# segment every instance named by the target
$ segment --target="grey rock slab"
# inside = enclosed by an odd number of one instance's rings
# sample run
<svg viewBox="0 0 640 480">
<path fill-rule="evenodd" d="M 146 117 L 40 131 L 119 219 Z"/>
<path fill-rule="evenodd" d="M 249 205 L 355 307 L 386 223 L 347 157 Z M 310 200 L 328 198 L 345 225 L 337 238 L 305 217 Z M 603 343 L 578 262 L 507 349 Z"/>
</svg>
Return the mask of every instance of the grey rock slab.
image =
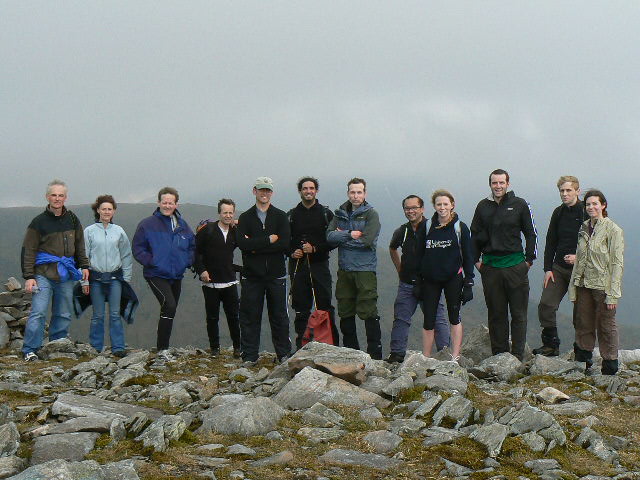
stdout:
<svg viewBox="0 0 640 480">
<path fill-rule="evenodd" d="M 346 431 L 336 428 L 307 427 L 302 427 L 297 432 L 298 435 L 304 437 L 313 444 L 324 443 L 337 439 L 345 435 Z"/>
<path fill-rule="evenodd" d="M 560 469 L 560 465 L 557 460 L 553 459 L 539 459 L 535 460 L 532 460 L 525 462 L 524 466 L 529 469 L 533 471 L 534 473 L 539 475 L 545 473 L 546 471 Z"/>
<path fill-rule="evenodd" d="M 156 409 L 135 405 L 105 400 L 90 395 L 82 396 L 69 393 L 62 393 L 52 405 L 52 414 L 56 416 L 62 415 L 68 417 L 90 417 L 94 416 L 103 417 L 107 417 L 111 419 L 118 418 L 126 419 L 138 413 L 143 413 L 151 419 L 156 419 L 162 416 L 163 412 Z"/>
<path fill-rule="evenodd" d="M 389 431 L 395 434 L 400 434 L 413 435 L 417 433 L 427 425 L 424 421 L 417 419 L 396 419 L 391 421 L 389 425 Z"/>
<path fill-rule="evenodd" d="M 396 397 L 402 392 L 410 389 L 414 387 L 414 381 L 411 375 L 407 374 L 404 374 L 394 380 L 386 386 L 383 390 L 383 394 L 389 397 Z"/>
<path fill-rule="evenodd" d="M 534 432 L 528 432 L 518 436 L 532 451 L 537 452 L 543 452 L 546 447 L 546 443 L 544 438 Z"/>
<path fill-rule="evenodd" d="M 439 426 L 445 418 L 456 422 L 455 429 L 458 429 L 466 425 L 473 414 L 473 403 L 465 397 L 458 395 L 446 399 L 433 415 L 433 426 Z"/>
<path fill-rule="evenodd" d="M 185 455 L 190 459 L 194 460 L 200 465 L 204 467 L 211 468 L 217 468 L 229 464 L 230 460 L 226 458 L 205 456 L 201 455 Z"/>
<path fill-rule="evenodd" d="M 0 306 L 12 306 L 19 305 L 21 301 L 21 296 L 16 295 L 12 292 L 2 292 L 0 295 Z"/>
<path fill-rule="evenodd" d="M 9 343 L 10 339 L 10 330 L 5 319 L 0 316 L 0 349 L 6 348 Z M 1 314 L 5 312 L 0 312 Z"/>
<path fill-rule="evenodd" d="M 372 404 L 382 408 L 389 406 L 391 402 L 377 395 L 362 389 L 350 383 L 310 367 L 305 367 L 275 395 L 274 401 L 283 407 L 295 409 L 309 408 L 314 404 L 319 402 L 325 405 L 341 405 L 359 407 L 368 406 Z"/>
<path fill-rule="evenodd" d="M 440 476 L 445 476 L 450 475 L 456 477 L 463 477 L 469 475 L 474 472 L 472 470 L 464 466 L 451 461 L 442 457 L 441 458 L 444 464 L 444 470 L 440 472 Z"/>
<path fill-rule="evenodd" d="M 402 375 L 405 374 L 415 374 L 419 376 L 423 376 L 428 372 L 433 372 L 440 361 L 431 357 L 426 357 L 419 352 L 407 352 L 407 353 L 403 362 L 398 369 L 398 373 Z"/>
<path fill-rule="evenodd" d="M 286 412 L 281 406 L 269 398 L 261 397 L 257 398 L 246 398 L 240 402 L 225 403 L 205 411 L 201 414 L 202 426 L 198 429 L 198 433 L 209 433 L 214 432 L 227 435 L 238 434 L 247 436 L 262 435 L 274 430 L 280 420 Z"/>
<path fill-rule="evenodd" d="M 241 444 L 235 444 L 227 447 L 227 455 L 234 456 L 256 456 L 256 451 L 251 448 Z"/>
<path fill-rule="evenodd" d="M 121 461 L 102 465 L 102 469 L 106 479 L 109 480 L 139 480 L 135 467 L 135 460 L 127 459 Z"/>
<path fill-rule="evenodd" d="M 8 456 L 4 457 L 0 457 L 0 480 L 17 474 L 21 471 L 24 470 L 27 465 L 27 463 L 25 459 L 15 456 Z"/>
<path fill-rule="evenodd" d="M 425 416 L 432 412 L 440 403 L 442 401 L 442 397 L 436 394 L 430 397 L 419 406 L 412 414 L 412 418 L 416 418 Z"/>
<path fill-rule="evenodd" d="M 396 434 L 383 430 L 371 432 L 364 436 L 363 440 L 373 449 L 375 453 L 387 453 L 397 448 L 402 441 L 402 437 Z"/>
<path fill-rule="evenodd" d="M 17 382 L 0 382 L 0 391 L 8 391 L 22 393 L 28 395 L 38 396 L 42 396 L 45 388 L 39 385 L 28 384 Z"/>
<path fill-rule="evenodd" d="M 68 353 L 77 354 L 78 350 L 75 345 L 73 341 L 68 338 L 63 338 L 61 339 L 53 340 L 44 345 L 41 349 L 39 353 L 43 355 L 46 358 L 53 353 Z"/>
<path fill-rule="evenodd" d="M 22 286 L 20 282 L 14 277 L 9 277 L 6 283 L 4 284 L 8 291 L 11 292 L 19 290 L 21 290 Z"/>
<path fill-rule="evenodd" d="M 500 454 L 503 442 L 509 433 L 508 427 L 498 423 L 493 423 L 495 424 L 482 426 L 473 432 L 469 437 L 470 438 L 484 445 L 487 449 L 490 458 L 495 458 Z"/>
<path fill-rule="evenodd" d="M 262 467 L 272 465 L 279 465 L 286 464 L 293 461 L 294 457 L 293 453 L 289 450 L 285 450 L 274 455 L 257 460 L 250 463 L 251 467 Z"/>
<path fill-rule="evenodd" d="M 562 376 L 575 371 L 579 369 L 578 365 L 574 362 L 565 360 L 557 357 L 548 357 L 541 355 L 534 355 L 530 368 L 530 375 L 543 375 Z"/>
<path fill-rule="evenodd" d="M 359 387 L 365 390 L 378 395 L 382 395 L 384 390 L 391 382 L 388 377 L 384 377 L 373 375 L 369 375 L 363 383 Z"/>
<path fill-rule="evenodd" d="M 61 459 L 56 459 L 32 466 L 7 480 L 107 480 L 112 480 L 105 475 L 101 465 L 92 460 L 77 462 L 71 462 Z"/>
<path fill-rule="evenodd" d="M 112 362 L 107 356 L 100 355 L 86 362 L 79 363 L 72 367 L 71 370 L 74 373 L 82 373 L 86 372 L 103 373 L 104 369 Z"/>
<path fill-rule="evenodd" d="M 508 382 L 514 379 L 522 371 L 523 367 L 522 363 L 514 356 L 510 353 L 506 352 L 495 355 L 484 360 L 477 367 L 479 371 L 483 371 L 487 376 L 487 378 L 494 379 L 500 381 Z"/>
<path fill-rule="evenodd" d="M 11 422 L 0 425 L 0 457 L 11 457 L 16 453 L 20 445 L 20 434 L 15 423 Z"/>
<path fill-rule="evenodd" d="M 377 370 L 376 361 L 372 360 L 370 356 L 364 352 L 344 347 L 339 347 L 317 342 L 310 342 L 288 359 L 287 364 L 290 370 L 295 373 L 309 367 L 321 370 L 331 375 L 335 376 L 355 385 L 360 385 L 364 380 L 367 374 Z"/>
<path fill-rule="evenodd" d="M 146 428 L 135 440 L 141 441 L 145 447 L 151 447 L 156 451 L 164 451 L 168 448 L 170 441 L 177 441 L 183 434 L 187 428 L 187 424 L 181 415 L 163 415 Z"/>
<path fill-rule="evenodd" d="M 11 409 L 6 404 L 2 403 L 0 405 L 0 425 L 4 424 L 14 419 L 14 415 Z"/>
<path fill-rule="evenodd" d="M 333 449 L 318 457 L 318 460 L 324 463 L 349 466 L 362 466 L 382 470 L 386 470 L 400 466 L 404 462 L 394 458 L 390 458 L 380 454 L 369 454 L 347 449 Z"/>
<path fill-rule="evenodd" d="M 105 417 L 75 417 L 77 418 L 72 418 L 62 423 L 54 424 L 50 424 L 47 434 L 58 434 L 78 432 L 108 432 L 112 421 L 112 419 Z"/>
<path fill-rule="evenodd" d="M 164 385 L 156 389 L 154 396 L 160 400 L 169 403 L 170 406 L 177 407 L 183 407 L 191 403 L 193 400 L 190 394 L 182 383 L 171 383 L 173 384 Z"/>
<path fill-rule="evenodd" d="M 456 430 L 442 427 L 433 427 L 426 429 L 422 430 L 421 433 L 425 438 L 422 445 L 429 447 L 428 446 L 450 443 L 456 439 L 464 435 L 460 432 Z"/>
<path fill-rule="evenodd" d="M 38 437 L 34 441 L 32 457 L 30 461 L 31 465 L 35 465 L 47 462 L 51 460 L 58 459 L 66 460 L 76 462 L 84 460 L 85 455 L 94 449 L 96 440 L 100 434 L 93 432 L 77 432 L 72 433 L 49 435 Z"/>
<path fill-rule="evenodd" d="M 339 414 L 333 410 L 319 403 L 317 403 L 305 411 L 302 417 L 302 421 L 305 423 L 320 427 L 330 427 L 342 424 L 344 418 Z"/>
<path fill-rule="evenodd" d="M 111 438 L 112 443 L 116 443 L 126 438 L 127 431 L 126 430 L 125 424 L 123 420 L 118 418 L 119 419 L 113 419 L 110 424 L 109 429 L 109 434 Z"/>
<path fill-rule="evenodd" d="M 476 364 L 492 356 L 491 346 L 488 328 L 484 325 L 479 325 L 465 329 L 461 350 L 462 355 L 472 360 Z"/>
<path fill-rule="evenodd" d="M 550 405 L 545 407 L 546 410 L 554 415 L 570 416 L 574 416 L 585 415 L 591 412 L 597 408 L 596 404 L 588 401 L 577 401 L 575 402 L 567 402 L 562 404 L 554 405 Z"/>
<path fill-rule="evenodd" d="M 458 378 L 462 380 L 466 383 L 470 382 L 469 381 L 469 374 L 466 368 L 461 367 L 458 363 L 451 361 L 440 361 L 435 366 L 433 373 L 437 375 L 443 375 Z"/>
<path fill-rule="evenodd" d="M 542 429 L 537 432 L 542 437 L 548 442 L 553 442 L 557 445 L 565 445 L 567 440 L 566 435 L 560 424 L 554 421 L 554 424 L 547 428 Z"/>
<path fill-rule="evenodd" d="M 554 425 L 556 422 L 552 415 L 535 407 L 533 407 L 525 403 L 518 409 L 512 409 L 503 416 L 498 419 L 498 422 L 510 428 L 510 434 L 517 435 L 532 431 L 536 432 Z"/>
<path fill-rule="evenodd" d="M 375 425 L 379 422 L 384 418 L 383 414 L 376 407 L 372 406 L 372 407 L 365 408 L 359 411 L 359 415 L 362 420 L 369 425 Z"/>
<path fill-rule="evenodd" d="M 231 404 L 245 401 L 246 397 L 241 394 L 222 394 L 214 396 L 210 399 L 208 403 L 211 408 L 219 406 L 226 404 Z"/>
<path fill-rule="evenodd" d="M 416 387 L 423 386 L 430 390 L 435 391 L 456 392 L 463 395 L 466 393 L 468 386 L 467 382 L 459 378 L 446 375 L 436 374 L 425 378 L 418 378 L 414 383 Z"/>
<path fill-rule="evenodd" d="M 131 352 L 126 356 L 118 360 L 117 364 L 118 368 L 124 369 L 129 367 L 133 365 L 144 365 L 149 358 L 150 352 L 145 350 L 141 351 Z"/>
</svg>

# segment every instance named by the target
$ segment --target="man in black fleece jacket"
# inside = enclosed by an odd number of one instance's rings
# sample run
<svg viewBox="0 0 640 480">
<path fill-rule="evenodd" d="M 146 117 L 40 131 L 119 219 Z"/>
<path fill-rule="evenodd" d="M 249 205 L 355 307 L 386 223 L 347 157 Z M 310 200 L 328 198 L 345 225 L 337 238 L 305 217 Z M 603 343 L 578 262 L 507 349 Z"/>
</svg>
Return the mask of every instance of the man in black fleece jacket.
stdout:
<svg viewBox="0 0 640 480">
<path fill-rule="evenodd" d="M 490 173 L 489 181 L 491 196 L 478 202 L 471 225 L 472 241 L 474 249 L 474 260 L 482 278 L 484 294 L 488 312 L 488 323 L 492 353 L 510 352 L 519 359 L 523 359 L 526 337 L 529 290 L 528 271 L 536 257 L 536 243 L 537 235 L 532 213 L 528 203 L 509 190 L 509 175 L 505 170 L 499 169 Z M 521 234 L 525 237 L 526 247 L 523 252 Z M 509 321 L 509 311 L 511 315 L 511 325 Z"/>
<path fill-rule="evenodd" d="M 273 180 L 268 177 L 259 177 L 254 184 L 253 193 L 256 198 L 256 204 L 240 215 L 237 228 L 237 243 L 242 252 L 243 266 L 241 282 L 240 321 L 242 357 L 249 365 L 257 363 L 259 352 L 262 312 L 266 295 L 272 340 L 279 363 L 291 354 L 291 342 L 289 336 L 289 323 L 286 298 L 286 276 L 285 255 L 289 252 L 290 230 L 289 223 L 286 213 L 270 204 L 273 191 Z"/>
<path fill-rule="evenodd" d="M 241 268 L 233 264 L 233 252 L 237 246 L 234 221 L 235 203 L 230 199 L 221 199 L 218 203 L 219 221 L 209 222 L 198 231 L 196 237 L 196 245 L 195 268 L 202 282 L 202 289 L 205 300 L 206 324 L 212 356 L 217 356 L 220 350 L 219 321 L 220 303 L 222 302 L 226 317 L 230 335 L 233 345 L 233 358 L 240 358 L 240 338 L 238 302 L 239 302 L 236 273 Z"/>
<path fill-rule="evenodd" d="M 289 271 L 291 279 L 291 294 L 292 306 L 295 312 L 294 326 L 296 333 L 296 348 L 300 349 L 302 345 L 302 340 L 315 299 L 316 308 L 329 312 L 335 346 L 338 345 L 338 333 L 335 323 L 334 308 L 331 304 L 332 292 L 332 279 L 329 267 L 329 253 L 332 248 L 326 241 L 326 229 L 334 214 L 326 207 L 319 203 L 316 197 L 319 187 L 318 179 L 311 177 L 303 177 L 298 182 L 297 186 L 301 199 L 297 206 L 288 212 L 291 232 Z"/>
<path fill-rule="evenodd" d="M 579 229 L 582 223 L 587 218 L 583 204 L 579 199 L 579 180 L 573 176 L 561 176 L 557 183 L 562 204 L 555 209 L 551 217 L 546 239 L 544 255 L 544 287 L 538 307 L 538 316 L 542 330 L 542 347 L 533 350 L 533 353 L 548 356 L 558 356 L 560 341 L 558 335 L 556 319 L 556 313 L 563 298 L 568 291 L 569 283 L 575 259 Z M 576 312 L 574 307 L 574 318 Z"/>
</svg>

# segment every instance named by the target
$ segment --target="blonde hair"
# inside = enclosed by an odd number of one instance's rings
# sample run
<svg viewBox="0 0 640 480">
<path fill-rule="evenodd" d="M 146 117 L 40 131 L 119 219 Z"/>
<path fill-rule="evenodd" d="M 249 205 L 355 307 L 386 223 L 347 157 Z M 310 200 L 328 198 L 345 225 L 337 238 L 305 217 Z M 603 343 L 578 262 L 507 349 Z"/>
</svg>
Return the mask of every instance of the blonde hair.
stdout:
<svg viewBox="0 0 640 480">
<path fill-rule="evenodd" d="M 569 175 L 563 175 L 558 179 L 557 183 L 557 187 L 560 188 L 563 184 L 568 182 L 572 184 L 575 190 L 579 189 L 579 181 L 577 177 Z"/>
</svg>

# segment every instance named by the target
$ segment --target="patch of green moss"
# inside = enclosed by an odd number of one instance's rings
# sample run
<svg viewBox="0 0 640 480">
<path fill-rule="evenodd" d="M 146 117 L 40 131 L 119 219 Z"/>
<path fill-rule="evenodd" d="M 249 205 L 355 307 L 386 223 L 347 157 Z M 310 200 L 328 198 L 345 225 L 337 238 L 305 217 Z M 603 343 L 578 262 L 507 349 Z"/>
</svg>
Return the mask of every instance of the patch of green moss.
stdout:
<svg viewBox="0 0 640 480">
<path fill-rule="evenodd" d="M 124 382 L 123 387 L 127 387 L 135 385 L 146 386 L 154 385 L 158 383 L 158 379 L 153 375 L 149 374 L 145 374 L 140 376 L 134 377 Z"/>
<path fill-rule="evenodd" d="M 393 399 L 397 403 L 408 403 L 414 401 L 418 401 L 422 400 L 422 395 L 426 388 L 425 386 L 417 386 L 403 391 L 402 391 Z"/>
<path fill-rule="evenodd" d="M 170 406 L 167 402 L 159 400 L 145 400 L 138 403 L 139 405 L 160 410 L 164 412 L 165 414 L 169 415 L 173 415 L 177 414 L 181 409 L 177 407 Z"/>
<path fill-rule="evenodd" d="M 594 475 L 607 476 L 613 476 L 616 472 L 613 466 L 603 461 L 587 450 L 569 441 L 565 447 L 556 447 L 549 452 L 549 458 L 555 458 L 560 464 L 562 469 L 573 473 L 578 476 Z"/>
<path fill-rule="evenodd" d="M 24 441 L 22 442 L 21 442 L 16 453 L 16 456 L 27 460 L 31 460 L 30 459 L 32 455 L 33 447 L 32 442 L 28 442 Z"/>
<path fill-rule="evenodd" d="M 99 449 L 107 447 L 111 441 L 111 438 L 109 434 L 103 433 L 103 434 L 99 436 L 96 440 L 94 448 Z"/>
</svg>

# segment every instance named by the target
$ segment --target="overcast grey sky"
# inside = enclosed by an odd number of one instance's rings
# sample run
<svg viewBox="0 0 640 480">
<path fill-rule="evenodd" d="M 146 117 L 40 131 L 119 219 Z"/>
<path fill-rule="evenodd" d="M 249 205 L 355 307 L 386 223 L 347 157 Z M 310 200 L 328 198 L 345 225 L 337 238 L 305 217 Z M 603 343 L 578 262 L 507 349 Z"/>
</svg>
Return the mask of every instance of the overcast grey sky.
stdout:
<svg viewBox="0 0 640 480">
<path fill-rule="evenodd" d="M 635 1 L 376 2 L 164 1 L 58 1 L 0 0 L 0 163 L 0 206 L 44 204 L 43 187 L 54 176 L 69 182 L 71 203 L 89 202 L 99 193 L 112 192 L 119 201 L 138 201 L 151 197 L 165 183 L 179 188 L 184 202 L 212 203 L 221 196 L 248 197 L 251 183 L 257 175 L 272 175 L 277 187 L 289 188 L 301 174 L 319 175 L 324 185 L 343 185 L 347 177 L 363 176 L 394 201 L 421 187 L 424 194 L 442 185 L 474 196 L 488 192 L 487 173 L 498 166 L 510 170 L 515 191 L 525 196 L 554 185 L 559 174 L 576 174 L 589 186 L 600 186 L 611 197 L 635 187 L 639 179 L 640 121 L 640 5 Z"/>
</svg>

